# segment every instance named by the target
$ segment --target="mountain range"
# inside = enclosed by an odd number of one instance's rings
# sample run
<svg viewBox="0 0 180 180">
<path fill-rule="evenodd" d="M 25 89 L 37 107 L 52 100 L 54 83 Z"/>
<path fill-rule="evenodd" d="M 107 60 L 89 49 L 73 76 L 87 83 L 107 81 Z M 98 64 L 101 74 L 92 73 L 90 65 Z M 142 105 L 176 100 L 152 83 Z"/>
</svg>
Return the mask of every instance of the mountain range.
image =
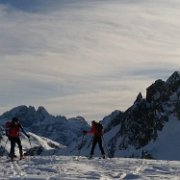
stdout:
<svg viewBox="0 0 180 180">
<path fill-rule="evenodd" d="M 33 106 L 26 107 L 28 106 L 23 105 L 14 108 L 0 116 L 0 120 L 1 124 L 5 124 L 5 122 L 10 121 L 13 117 L 17 117 L 19 118 L 21 123 L 26 130 L 36 134 L 36 135 L 43 136 L 47 138 L 49 138 L 62 144 L 67 146 L 81 135 L 82 135 L 82 131 L 89 126 L 88 124 L 83 117 L 77 116 L 79 117 L 67 119 L 66 117 L 62 116 L 54 116 L 49 114 L 44 107 L 38 107 L 37 111 Z"/>
<path fill-rule="evenodd" d="M 106 154 L 112 157 L 135 157 L 159 159 L 180 160 L 180 143 L 179 139 L 180 135 L 180 72 L 176 71 L 165 81 L 160 79 L 156 81 L 146 89 L 146 97 L 143 97 L 141 93 L 138 94 L 132 106 L 125 111 L 116 110 L 109 115 L 103 118 L 101 122 L 103 124 L 105 131 L 103 138 L 103 142 Z M 87 136 L 83 139 L 83 130 L 87 130 L 91 127 L 84 118 L 80 116 L 68 119 L 64 116 L 54 116 L 48 113 L 44 107 L 40 107 L 36 110 L 33 106 L 28 106 L 23 105 L 14 108 L 4 113 L 0 117 L 0 124 L 2 125 L 13 117 L 15 116 L 19 118 L 24 128 L 37 136 L 42 136 L 50 139 L 66 147 L 65 151 L 58 150 L 59 154 L 66 154 L 77 155 L 80 150 L 82 155 L 88 155 L 91 144 L 91 136 Z M 96 154 L 100 154 L 97 147 Z"/>
</svg>

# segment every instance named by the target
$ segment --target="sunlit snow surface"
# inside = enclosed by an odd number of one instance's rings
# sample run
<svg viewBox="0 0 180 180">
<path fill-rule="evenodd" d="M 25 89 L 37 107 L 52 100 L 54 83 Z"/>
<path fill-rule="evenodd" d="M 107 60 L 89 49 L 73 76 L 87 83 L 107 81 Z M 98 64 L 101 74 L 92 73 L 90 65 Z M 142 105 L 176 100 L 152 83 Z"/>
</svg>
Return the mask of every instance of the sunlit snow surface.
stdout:
<svg viewBox="0 0 180 180">
<path fill-rule="evenodd" d="M 37 180 L 45 179 L 49 180 L 70 179 L 74 180 L 79 179 L 99 179 L 103 180 L 114 179 L 167 179 L 171 179 L 175 180 L 180 178 L 180 162 L 176 161 L 159 161 L 153 160 L 131 159 L 115 158 L 102 160 L 97 158 L 90 160 L 84 157 L 80 157 L 79 161 L 75 160 L 72 156 L 36 156 L 32 157 L 28 157 L 24 160 L 11 162 L 7 162 L 7 157 L 1 157 L 0 170 L 0 179 L 12 179 L 16 180 L 23 179 L 39 179 Z"/>
</svg>

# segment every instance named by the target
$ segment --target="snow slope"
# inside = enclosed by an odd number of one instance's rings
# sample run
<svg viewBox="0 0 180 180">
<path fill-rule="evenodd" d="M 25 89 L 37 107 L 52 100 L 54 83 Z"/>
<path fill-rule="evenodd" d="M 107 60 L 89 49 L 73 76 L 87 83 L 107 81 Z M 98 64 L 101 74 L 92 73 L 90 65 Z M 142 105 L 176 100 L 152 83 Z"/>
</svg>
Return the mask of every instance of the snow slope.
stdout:
<svg viewBox="0 0 180 180">
<path fill-rule="evenodd" d="M 20 138 L 22 143 L 23 151 L 25 153 L 30 153 L 34 155 L 39 154 L 47 155 L 51 155 L 55 153 L 56 151 L 60 151 L 61 149 L 62 153 L 64 148 L 65 150 L 66 146 L 60 144 L 47 138 L 36 135 L 34 133 L 28 132 L 28 133 L 30 136 L 30 142 L 27 138 L 27 137 L 22 134 L 21 134 Z M 7 138 L 7 136 L 3 135 L 3 139 L 0 144 L 0 156 L 7 156 L 10 150 L 10 143 Z M 19 155 L 19 151 L 16 144 L 15 152 L 17 156 Z M 5 152 L 4 150 L 5 147 Z M 40 153 L 37 153 L 38 152 Z"/>
<path fill-rule="evenodd" d="M 180 136 L 180 122 L 177 118 L 172 115 L 169 118 L 169 120 L 165 125 L 163 129 L 163 131 L 159 131 L 158 134 L 156 141 L 153 141 L 153 140 L 147 145 L 139 149 L 135 149 L 134 147 L 130 146 L 128 150 L 117 150 L 115 154 L 115 157 L 128 157 L 132 156 L 132 154 L 136 157 L 141 157 L 142 150 L 143 151 L 150 153 L 152 155 L 153 159 L 166 160 L 180 160 L 180 140 L 179 142 Z"/>
<path fill-rule="evenodd" d="M 77 160 L 75 156 L 71 156 L 69 151 L 63 146 L 49 139 L 44 138 L 36 135 L 30 132 L 32 147 L 40 146 L 43 147 L 43 152 L 40 157 L 39 155 L 31 156 L 26 156 L 26 159 L 19 161 L 18 158 L 13 162 L 10 162 L 6 155 L 7 151 L 3 156 L 0 156 L 0 180 L 5 180 L 9 179 L 14 180 L 20 180 L 24 179 L 29 180 L 69 180 L 88 179 L 92 180 L 97 179 L 103 180 L 120 179 L 143 179 L 148 180 L 155 179 L 169 179 L 178 180 L 180 175 L 180 161 L 170 161 L 156 160 L 134 159 L 122 158 L 100 159 L 96 157 L 89 161 L 85 156 L 81 156 Z M 22 136 L 22 144 L 24 149 L 32 148 L 26 138 Z M 6 141 L 6 137 L 4 137 L 1 145 L 5 146 Z M 9 151 L 9 142 L 6 146 L 6 150 Z M 54 144 L 55 148 L 51 147 L 50 145 Z M 61 155 L 66 153 L 67 156 Z M 16 154 L 19 155 L 17 150 Z M 88 151 L 91 149 L 87 149 Z"/>
<path fill-rule="evenodd" d="M 170 121 L 167 123 L 169 124 L 164 127 L 163 131 L 159 132 L 157 140 L 154 142 L 152 142 L 145 147 L 145 149 L 148 149 L 153 155 L 155 159 L 168 160 L 180 160 L 180 141 L 179 143 L 180 137 L 180 121 L 172 116 L 171 118 L 170 116 Z"/>
<path fill-rule="evenodd" d="M 143 179 L 148 180 L 155 179 L 169 179 L 178 180 L 180 173 L 180 162 L 176 161 L 161 161 L 151 160 L 131 159 L 127 159 L 115 158 L 103 160 L 95 158 L 96 159 L 89 160 L 83 157 L 80 157 L 79 161 L 74 160 L 71 156 L 38 156 L 34 157 L 29 157 L 25 160 L 20 161 L 8 162 L 5 156 L 0 159 L 0 179 L 4 179 L 19 180 L 23 179 L 30 180 L 36 179 L 41 180 L 65 180 L 88 179 L 98 179 L 102 180 L 121 179 Z"/>
</svg>

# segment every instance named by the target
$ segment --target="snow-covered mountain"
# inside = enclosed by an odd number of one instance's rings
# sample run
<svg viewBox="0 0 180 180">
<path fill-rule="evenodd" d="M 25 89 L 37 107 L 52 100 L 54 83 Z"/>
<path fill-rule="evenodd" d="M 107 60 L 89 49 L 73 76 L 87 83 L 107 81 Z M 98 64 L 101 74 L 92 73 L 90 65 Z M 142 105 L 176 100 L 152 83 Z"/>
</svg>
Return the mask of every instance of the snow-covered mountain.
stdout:
<svg viewBox="0 0 180 180">
<path fill-rule="evenodd" d="M 104 143 L 104 147 L 108 155 L 115 157 L 131 157 L 152 158 L 159 159 L 180 160 L 180 140 L 179 142 L 180 134 L 180 72 L 174 72 L 166 81 L 158 80 L 150 86 L 147 89 L 146 97 L 144 99 L 141 93 L 139 93 L 133 105 L 124 112 L 119 111 L 115 111 L 108 116 L 107 116 L 102 120 L 105 130 L 105 134 L 103 139 Z M 85 154 L 89 153 L 90 149 L 91 139 L 85 138 L 81 152 L 85 155 Z M 74 149 L 77 149 L 76 145 Z M 99 154 L 98 150 L 96 153 Z"/>
<path fill-rule="evenodd" d="M 109 119 L 111 118 L 110 122 L 107 126 L 106 118 L 102 121 L 105 125 L 106 131 L 105 138 L 110 152 L 113 156 L 134 157 L 143 157 L 147 155 L 147 153 L 154 158 L 159 159 L 167 159 L 180 160 L 179 149 L 180 151 L 180 143 L 179 139 L 180 135 L 180 72 L 174 72 L 166 81 L 158 80 L 147 88 L 146 98 L 143 98 L 141 93 L 139 93 L 133 105 L 129 108 L 123 113 L 119 112 L 115 116 L 110 115 Z"/>
<path fill-rule="evenodd" d="M 124 112 L 116 110 L 109 115 L 103 118 L 102 123 L 105 129 L 105 133 L 103 140 L 104 148 L 107 154 L 113 157 L 134 157 L 175 160 L 180 160 L 180 143 L 179 139 L 180 135 L 180 72 L 174 72 L 166 81 L 160 80 L 155 81 L 154 83 L 147 88 L 147 91 L 145 99 L 140 92 L 133 105 Z M 82 132 L 84 130 L 89 129 L 89 126 L 83 117 L 79 117 L 68 119 L 63 116 L 51 116 L 43 107 L 39 107 L 36 111 L 35 107 L 19 106 L 3 114 L 0 118 L 0 122 L 1 124 L 15 116 L 19 117 L 24 127 L 31 132 L 39 136 L 47 137 L 67 147 L 65 149 L 60 147 L 56 154 L 61 155 L 77 155 L 80 151 L 82 155 L 88 155 L 91 147 L 91 136 L 87 136 L 83 137 Z M 96 155 L 99 155 L 99 151 L 96 147 Z"/>
<path fill-rule="evenodd" d="M 22 105 L 24 106 L 19 106 L 7 112 L 0 116 L 0 123 L 2 126 L 6 122 L 12 119 L 12 117 L 18 117 L 20 120 L 24 128 L 29 131 L 37 135 L 46 137 L 47 138 L 51 139 L 60 143 L 61 144 L 66 145 L 66 146 L 70 144 L 81 136 L 83 130 L 89 127 L 88 123 L 86 122 L 84 118 L 79 116 L 79 117 L 67 119 L 66 117 L 62 116 L 54 116 L 49 114 L 44 107 L 40 107 L 36 110 L 34 107 L 30 106 L 29 107 Z"/>
</svg>

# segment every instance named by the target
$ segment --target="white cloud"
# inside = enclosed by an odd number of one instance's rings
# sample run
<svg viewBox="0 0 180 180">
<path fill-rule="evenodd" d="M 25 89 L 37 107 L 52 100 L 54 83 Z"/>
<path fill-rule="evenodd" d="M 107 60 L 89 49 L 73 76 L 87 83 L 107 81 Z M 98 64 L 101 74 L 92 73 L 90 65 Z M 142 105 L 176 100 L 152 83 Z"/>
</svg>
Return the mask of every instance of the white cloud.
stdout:
<svg viewBox="0 0 180 180">
<path fill-rule="evenodd" d="M 114 109 L 125 110 L 134 100 L 137 94 L 141 91 L 145 93 L 145 89 L 158 78 L 166 78 L 174 71 L 179 69 L 180 44 L 179 41 L 180 37 L 179 32 L 180 27 L 179 20 L 179 8 L 180 4 L 177 0 L 139 1 L 116 1 L 96 0 L 89 2 L 85 2 L 80 0 L 70 1 L 59 1 L 39 0 L 34 4 L 30 1 L 26 1 L 28 4 L 22 4 L 22 0 L 15 1 L 7 0 L 8 6 L 0 1 L 0 53 L 1 57 L 0 62 L 0 80 L 1 84 L 0 95 L 1 102 L 0 107 L 0 111 L 2 112 L 13 106 L 21 104 L 42 105 L 55 114 L 62 114 L 67 116 L 76 115 L 84 115 L 89 119 L 101 118 L 109 113 Z"/>
</svg>

